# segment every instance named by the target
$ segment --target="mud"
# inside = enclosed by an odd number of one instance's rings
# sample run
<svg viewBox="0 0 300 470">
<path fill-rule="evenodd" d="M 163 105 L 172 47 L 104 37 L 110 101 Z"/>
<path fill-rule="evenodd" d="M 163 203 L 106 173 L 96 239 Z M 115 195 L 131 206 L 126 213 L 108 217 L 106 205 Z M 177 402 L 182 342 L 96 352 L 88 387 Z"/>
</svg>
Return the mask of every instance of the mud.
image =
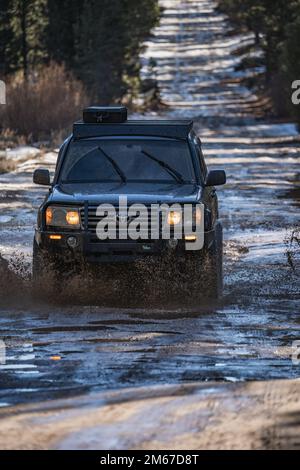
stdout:
<svg viewBox="0 0 300 470">
<path fill-rule="evenodd" d="M 244 384 L 215 384 L 217 383 L 130 389 L 107 393 L 86 395 L 76 398 L 47 402 L 40 405 L 18 406 L 11 414 L 9 409 L 0 410 L 2 421 L 0 432 L 1 448 L 6 449 L 49 449 L 64 450 L 68 449 L 126 450 L 130 449 L 149 450 L 233 450 L 237 449 L 252 450 L 300 450 L 299 435 L 299 381 L 278 381 L 276 382 L 255 382 Z"/>
</svg>

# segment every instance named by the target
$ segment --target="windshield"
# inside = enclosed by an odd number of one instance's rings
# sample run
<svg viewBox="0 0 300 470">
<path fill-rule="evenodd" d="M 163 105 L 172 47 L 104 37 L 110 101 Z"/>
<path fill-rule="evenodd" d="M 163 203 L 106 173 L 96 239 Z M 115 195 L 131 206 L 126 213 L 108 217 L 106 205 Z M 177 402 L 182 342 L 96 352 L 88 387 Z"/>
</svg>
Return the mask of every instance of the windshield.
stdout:
<svg viewBox="0 0 300 470">
<path fill-rule="evenodd" d="M 189 183 L 195 183 L 195 174 L 191 155 L 188 143 L 169 139 L 134 139 L 111 138 L 70 142 L 69 149 L 64 161 L 60 177 L 61 183 L 74 183 L 121 182 L 153 182 L 168 183 L 173 182 L 178 184 Z"/>
</svg>

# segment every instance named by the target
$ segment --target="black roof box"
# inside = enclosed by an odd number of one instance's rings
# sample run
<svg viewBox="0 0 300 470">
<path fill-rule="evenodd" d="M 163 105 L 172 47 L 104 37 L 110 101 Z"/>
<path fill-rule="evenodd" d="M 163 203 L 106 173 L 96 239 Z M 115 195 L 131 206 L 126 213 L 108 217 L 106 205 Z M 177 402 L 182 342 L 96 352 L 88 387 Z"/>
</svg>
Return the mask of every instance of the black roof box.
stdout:
<svg viewBox="0 0 300 470">
<path fill-rule="evenodd" d="M 87 108 L 83 111 L 83 122 L 88 124 L 117 123 L 122 123 L 127 121 L 127 108 L 123 106 L 99 107 L 94 106 Z"/>
<path fill-rule="evenodd" d="M 186 140 L 193 127 L 193 121 L 187 120 L 144 120 L 132 121 L 134 120 L 121 123 L 116 123 L 90 124 L 80 121 L 75 123 L 73 129 L 73 137 L 76 139 L 92 138 L 110 136 L 136 136 L 172 138 L 177 139 Z"/>
</svg>

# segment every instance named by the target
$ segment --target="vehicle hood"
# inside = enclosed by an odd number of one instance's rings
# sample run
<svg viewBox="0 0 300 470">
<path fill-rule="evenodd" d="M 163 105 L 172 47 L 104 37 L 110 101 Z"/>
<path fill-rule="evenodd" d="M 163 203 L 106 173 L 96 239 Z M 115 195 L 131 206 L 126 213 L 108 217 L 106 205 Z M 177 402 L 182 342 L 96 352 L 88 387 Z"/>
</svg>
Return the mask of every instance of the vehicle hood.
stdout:
<svg viewBox="0 0 300 470">
<path fill-rule="evenodd" d="M 58 185 L 54 187 L 48 201 L 52 203 L 75 204 L 82 204 L 87 201 L 90 204 L 99 204 L 106 203 L 118 205 L 120 196 L 127 196 L 129 204 L 140 203 L 146 204 L 163 203 L 173 204 L 176 203 L 195 203 L 200 202 L 202 193 L 202 188 L 195 184 L 164 184 L 142 183 L 128 183 L 124 184 L 116 183 L 96 183 L 88 184 L 70 184 Z"/>
</svg>

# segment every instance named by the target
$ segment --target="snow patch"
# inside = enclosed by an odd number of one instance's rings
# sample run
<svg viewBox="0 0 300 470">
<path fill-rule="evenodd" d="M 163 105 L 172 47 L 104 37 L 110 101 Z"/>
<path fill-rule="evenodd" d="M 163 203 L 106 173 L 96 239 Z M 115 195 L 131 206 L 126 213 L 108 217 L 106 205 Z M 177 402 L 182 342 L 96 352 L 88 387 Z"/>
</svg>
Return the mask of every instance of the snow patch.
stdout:
<svg viewBox="0 0 300 470">
<path fill-rule="evenodd" d="M 28 146 L 22 146 L 12 149 L 8 149 L 6 152 L 6 159 L 11 160 L 18 161 L 23 160 L 30 157 L 34 157 L 38 155 L 40 152 L 40 150 L 34 147 Z"/>
</svg>

